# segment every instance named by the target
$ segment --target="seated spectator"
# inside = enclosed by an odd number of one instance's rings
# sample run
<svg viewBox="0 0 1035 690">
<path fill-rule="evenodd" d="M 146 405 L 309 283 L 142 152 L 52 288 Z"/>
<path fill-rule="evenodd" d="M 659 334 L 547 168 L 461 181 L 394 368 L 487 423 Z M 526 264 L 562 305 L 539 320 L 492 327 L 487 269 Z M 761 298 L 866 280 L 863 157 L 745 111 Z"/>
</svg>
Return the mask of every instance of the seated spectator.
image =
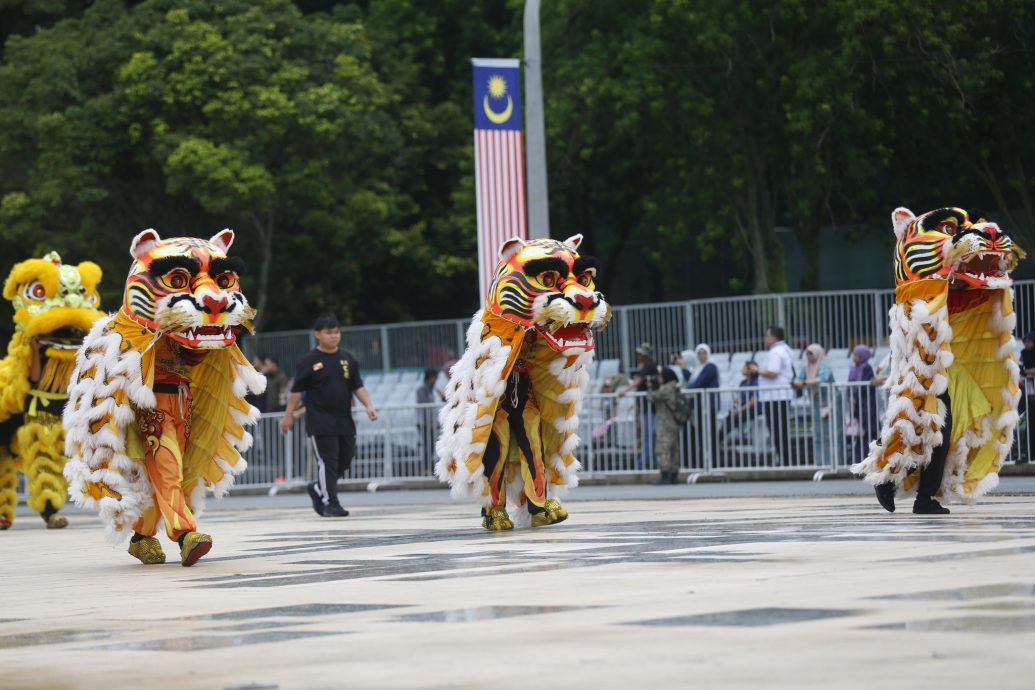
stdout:
<svg viewBox="0 0 1035 690">
<path fill-rule="evenodd" d="M 808 389 L 812 419 L 814 464 L 830 464 L 830 439 L 831 391 L 828 384 L 834 383 L 834 378 L 829 366 L 825 361 L 825 350 L 817 342 L 806 347 L 806 367 L 797 373 L 791 385 L 800 393 Z"/>
<path fill-rule="evenodd" d="M 722 434 L 724 438 L 728 439 L 734 428 L 742 426 L 757 416 L 758 406 L 758 397 L 757 393 L 758 381 L 758 366 L 756 362 L 750 361 L 744 364 L 741 371 L 743 377 L 738 386 L 745 390 L 737 394 L 738 400 L 725 419 L 722 428 Z"/>
</svg>

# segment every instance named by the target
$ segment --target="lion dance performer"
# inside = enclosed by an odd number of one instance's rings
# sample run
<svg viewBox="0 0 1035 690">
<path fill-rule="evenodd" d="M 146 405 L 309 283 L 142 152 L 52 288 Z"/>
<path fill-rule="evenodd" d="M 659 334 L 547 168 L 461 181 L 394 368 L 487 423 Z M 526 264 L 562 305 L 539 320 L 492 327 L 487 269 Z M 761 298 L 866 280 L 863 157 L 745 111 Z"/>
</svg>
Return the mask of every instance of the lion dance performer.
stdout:
<svg viewBox="0 0 1035 690">
<path fill-rule="evenodd" d="M 868 458 L 851 468 L 874 486 L 880 504 L 892 513 L 896 493 L 915 494 L 914 514 L 948 514 L 938 500 L 971 502 L 996 486 L 1000 467 L 1011 447 L 1019 397 L 1019 376 L 1013 332 L 1015 325 L 1011 272 L 1025 255 L 996 224 L 958 208 L 940 208 L 917 217 L 908 209 L 898 208 L 892 218 L 897 241 L 895 252 L 896 302 L 890 312 L 891 369 L 885 386 L 890 394 L 880 438 L 870 444 Z"/>
<path fill-rule="evenodd" d="M 266 380 L 252 368 L 235 343 L 240 329 L 250 329 L 254 313 L 240 289 L 241 261 L 226 255 L 235 235 L 226 229 L 207 241 L 193 238 L 161 239 L 155 231 L 147 230 L 134 237 L 130 251 L 133 258 L 120 311 L 97 322 L 79 350 L 64 416 L 69 460 L 64 471 L 75 503 L 98 510 L 114 541 L 132 534 L 128 552 L 145 564 L 163 563 L 166 557 L 156 536 L 160 519 L 169 538 L 179 544 L 182 565 L 190 566 L 211 549 L 212 537 L 197 531 L 196 520 L 202 510 L 206 488 L 221 497 L 247 465 L 240 455 L 253 441 L 244 427 L 257 421 L 258 411 L 245 401 L 245 394 L 262 392 Z"/>
<path fill-rule="evenodd" d="M 67 526 L 66 518 L 57 514 L 66 501 L 67 485 L 62 473 L 66 460 L 63 452 L 64 436 L 60 415 L 65 402 L 78 346 L 95 321 L 104 315 L 96 309 L 99 303 L 97 287 L 102 275 L 100 267 L 89 260 L 76 266 L 64 265 L 55 251 L 41 258 L 30 259 L 15 265 L 5 282 L 3 295 L 15 308 L 15 332 L 8 346 L 8 355 L 0 363 L 0 531 L 9 528 L 14 520 L 16 501 L 15 485 L 19 469 L 27 475 L 30 508 L 41 514 L 49 529 Z"/>
<path fill-rule="evenodd" d="M 564 241 L 511 239 L 504 243 L 485 308 L 476 313 L 467 335 L 468 349 L 452 369 L 445 404 L 439 414 L 443 432 L 437 443 L 436 474 L 451 485 L 453 496 L 476 496 L 482 503 L 483 527 L 492 530 L 508 530 L 515 527 L 506 505 L 524 509 L 516 519 L 527 517 L 532 526 L 544 526 L 565 520 L 568 514 L 556 498 L 577 483 L 576 473 L 580 466 L 573 453 L 578 444 L 578 413 L 595 344 L 592 330 L 603 328 L 610 318 L 610 308 L 594 287 L 599 262 L 576 253 L 583 236 L 576 235 Z"/>
</svg>

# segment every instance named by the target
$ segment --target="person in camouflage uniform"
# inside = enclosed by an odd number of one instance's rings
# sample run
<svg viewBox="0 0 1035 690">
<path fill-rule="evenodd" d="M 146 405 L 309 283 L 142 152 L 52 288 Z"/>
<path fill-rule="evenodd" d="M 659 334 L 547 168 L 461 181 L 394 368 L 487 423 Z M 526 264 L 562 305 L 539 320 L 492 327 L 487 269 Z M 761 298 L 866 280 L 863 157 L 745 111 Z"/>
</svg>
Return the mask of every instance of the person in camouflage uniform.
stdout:
<svg viewBox="0 0 1035 690">
<path fill-rule="evenodd" d="M 677 484 L 679 468 L 679 445 L 680 433 L 686 424 L 688 409 L 687 401 L 682 396 L 677 375 L 669 366 L 661 370 L 659 387 L 647 394 L 650 401 L 654 403 L 657 418 L 656 435 L 656 453 L 660 470 L 659 484 Z"/>
</svg>

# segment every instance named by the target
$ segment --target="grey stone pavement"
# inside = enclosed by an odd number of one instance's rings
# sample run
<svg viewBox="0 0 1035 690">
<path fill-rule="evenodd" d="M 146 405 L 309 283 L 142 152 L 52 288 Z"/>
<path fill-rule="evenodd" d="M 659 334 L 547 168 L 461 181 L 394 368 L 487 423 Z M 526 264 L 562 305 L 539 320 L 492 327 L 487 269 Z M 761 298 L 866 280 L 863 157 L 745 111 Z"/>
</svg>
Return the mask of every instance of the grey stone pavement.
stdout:
<svg viewBox="0 0 1035 690">
<path fill-rule="evenodd" d="M 169 564 L 146 567 L 106 543 L 99 521 L 89 514 L 69 509 L 70 528 L 48 532 L 39 518 L 21 510 L 13 529 L 0 534 L 0 688 L 232 688 L 236 690 L 316 688 L 1035 688 L 1035 477 L 1009 477 L 992 496 L 940 518 L 913 516 L 906 501 L 894 515 L 879 509 L 868 486 L 852 481 L 581 487 L 566 502 L 572 518 L 556 526 L 497 534 L 481 530 L 475 507 L 451 501 L 446 490 L 346 493 L 351 517 L 331 520 L 314 515 L 304 494 L 236 496 L 211 504 L 200 525 L 215 538 L 214 550 L 190 570 L 179 566 L 174 545 L 166 542 Z"/>
</svg>

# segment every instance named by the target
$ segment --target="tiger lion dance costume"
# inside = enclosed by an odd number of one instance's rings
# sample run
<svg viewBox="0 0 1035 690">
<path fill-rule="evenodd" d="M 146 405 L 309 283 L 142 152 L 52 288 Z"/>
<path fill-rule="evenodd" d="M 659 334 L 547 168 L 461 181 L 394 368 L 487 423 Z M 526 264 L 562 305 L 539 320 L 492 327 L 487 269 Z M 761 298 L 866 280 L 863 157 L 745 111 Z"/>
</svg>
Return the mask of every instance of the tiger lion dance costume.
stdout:
<svg viewBox="0 0 1035 690">
<path fill-rule="evenodd" d="M 996 486 L 1000 467 L 1011 448 L 1019 398 L 1019 371 L 1013 333 L 1015 326 L 1011 272 L 1025 255 L 997 225 L 958 208 L 942 208 L 919 216 L 901 207 L 892 216 L 897 242 L 895 252 L 896 302 L 890 311 L 891 370 L 885 386 L 890 393 L 880 438 L 870 444 L 868 457 L 851 469 L 875 487 L 880 505 L 893 512 L 895 493 L 916 494 L 914 513 L 939 514 L 950 512 L 936 500 L 972 502 Z"/>
<path fill-rule="evenodd" d="M 442 433 L 437 443 L 436 476 L 451 485 L 453 496 L 473 496 L 482 502 L 483 527 L 492 530 L 510 530 L 515 526 L 507 509 L 508 498 L 514 509 L 524 508 L 517 520 L 527 517 L 532 526 L 544 526 L 565 520 L 569 515 L 556 499 L 577 483 L 578 413 L 595 347 L 593 330 L 604 328 L 611 316 L 610 307 L 594 286 L 599 262 L 576 253 L 583 236 L 576 235 L 564 241 L 511 239 L 504 243 L 485 309 L 476 313 L 467 334 L 468 349 L 452 369 L 445 404 L 440 412 Z"/>
<path fill-rule="evenodd" d="M 64 265 L 56 252 L 15 264 L 4 285 L 3 297 L 13 303 L 16 330 L 8 346 L 8 355 L 0 363 L 0 530 L 9 528 L 15 519 L 17 471 L 22 471 L 28 478 L 28 507 L 41 514 L 49 529 L 67 526 L 66 518 L 57 514 L 66 501 L 67 485 L 62 473 L 66 460 L 63 452 L 64 436 L 60 417 L 74 365 L 75 351 L 95 321 L 104 315 L 97 309 L 99 298 L 97 287 L 103 273 L 97 264 L 87 261 L 74 266 Z"/>
<path fill-rule="evenodd" d="M 80 348 L 64 415 L 69 461 L 65 468 L 71 497 L 79 505 L 98 510 L 114 541 L 132 534 L 129 553 L 145 564 L 163 563 L 166 557 L 155 535 L 161 520 L 170 539 L 179 543 L 182 566 L 191 566 L 212 547 L 211 537 L 197 531 L 196 519 L 202 511 L 206 488 L 221 497 L 247 465 L 241 456 L 253 440 L 243 427 L 256 421 L 260 413 L 245 401 L 246 394 L 262 392 L 266 380 L 252 368 L 235 343 L 240 329 L 250 329 L 254 312 L 240 290 L 241 260 L 226 256 L 235 235 L 226 229 L 207 241 L 193 238 L 161 239 L 154 230 L 138 234 L 131 243 L 132 262 L 120 311 L 97 322 Z"/>
</svg>

